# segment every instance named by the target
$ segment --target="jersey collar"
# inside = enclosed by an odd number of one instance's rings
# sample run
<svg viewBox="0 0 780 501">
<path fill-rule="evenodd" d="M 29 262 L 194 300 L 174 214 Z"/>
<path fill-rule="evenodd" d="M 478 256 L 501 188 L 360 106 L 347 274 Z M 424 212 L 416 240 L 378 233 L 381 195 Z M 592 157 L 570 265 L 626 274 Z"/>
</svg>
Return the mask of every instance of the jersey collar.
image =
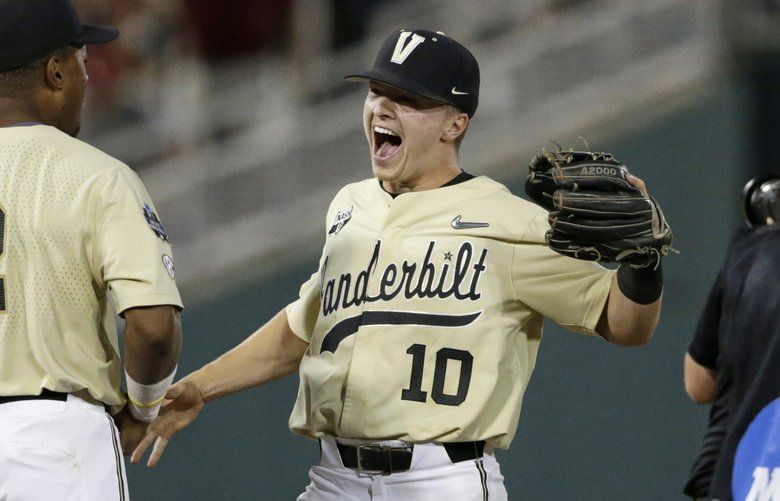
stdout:
<svg viewBox="0 0 780 501">
<path fill-rule="evenodd" d="M 475 176 L 462 170 L 459 174 L 449 181 L 441 186 L 439 187 L 441 188 L 456 185 L 474 178 Z M 380 187 L 383 191 L 389 194 L 393 198 L 395 198 L 400 194 L 396 193 L 392 193 L 386 190 L 383 185 L 381 180 L 377 179 Z"/>
</svg>

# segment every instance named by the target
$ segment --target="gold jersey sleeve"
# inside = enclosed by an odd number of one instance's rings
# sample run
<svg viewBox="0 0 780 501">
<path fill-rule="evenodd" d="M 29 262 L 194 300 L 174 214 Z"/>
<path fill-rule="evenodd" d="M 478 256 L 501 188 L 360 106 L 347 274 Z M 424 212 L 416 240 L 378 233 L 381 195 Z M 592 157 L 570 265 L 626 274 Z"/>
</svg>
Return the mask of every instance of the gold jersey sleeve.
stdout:
<svg viewBox="0 0 780 501">
<path fill-rule="evenodd" d="M 310 344 L 301 362 L 299 391 L 289 424 L 293 431 L 310 437 L 331 436 L 373 439 L 397 439 L 413 442 L 444 442 L 486 440 L 497 447 L 508 447 L 516 431 L 523 397 L 535 364 L 545 316 L 571 330 L 592 334 L 607 299 L 614 272 L 598 265 L 561 256 L 544 245 L 547 212 L 509 192 L 503 185 L 482 176 L 458 184 L 429 191 L 405 193 L 393 198 L 373 179 L 350 185 L 339 191 L 328 212 L 325 243 L 318 270 L 301 288 L 299 299 L 286 308 L 291 329 Z"/>
<path fill-rule="evenodd" d="M 0 129 L 0 207 L 4 229 L 0 259 L 3 311 L 0 315 L 0 395 L 36 395 L 44 388 L 59 392 L 76 393 L 117 408 L 124 403 L 120 388 L 120 367 L 116 320 L 116 313 L 133 307 L 159 305 L 183 306 L 175 282 L 171 247 L 148 194 L 139 179 L 127 166 L 94 148 L 51 127 L 38 125 Z"/>
</svg>

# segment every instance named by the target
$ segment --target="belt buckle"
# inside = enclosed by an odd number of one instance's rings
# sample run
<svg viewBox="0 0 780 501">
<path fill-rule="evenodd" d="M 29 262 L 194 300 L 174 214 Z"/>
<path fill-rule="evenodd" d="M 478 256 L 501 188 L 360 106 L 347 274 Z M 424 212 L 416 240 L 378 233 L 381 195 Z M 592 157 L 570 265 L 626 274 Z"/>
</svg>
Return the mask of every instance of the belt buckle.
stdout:
<svg viewBox="0 0 780 501">
<path fill-rule="evenodd" d="M 358 475 L 364 475 L 368 476 L 380 474 L 387 475 L 393 473 L 392 464 L 392 452 L 397 451 L 404 450 L 410 453 L 413 451 L 413 444 L 407 444 L 394 447 L 368 443 L 362 443 L 357 445 L 356 449 L 357 461 L 357 471 Z M 363 466 L 363 451 L 371 451 L 380 453 L 382 458 L 382 468 L 378 469 L 368 469 Z"/>
<path fill-rule="evenodd" d="M 356 446 L 357 464 L 357 471 L 358 475 L 362 475 L 369 476 L 379 474 L 386 474 L 382 469 L 377 469 L 371 470 L 363 467 L 363 451 L 371 451 L 380 452 L 384 458 L 384 454 L 390 455 L 390 451 L 389 448 L 381 445 L 361 443 Z"/>
</svg>

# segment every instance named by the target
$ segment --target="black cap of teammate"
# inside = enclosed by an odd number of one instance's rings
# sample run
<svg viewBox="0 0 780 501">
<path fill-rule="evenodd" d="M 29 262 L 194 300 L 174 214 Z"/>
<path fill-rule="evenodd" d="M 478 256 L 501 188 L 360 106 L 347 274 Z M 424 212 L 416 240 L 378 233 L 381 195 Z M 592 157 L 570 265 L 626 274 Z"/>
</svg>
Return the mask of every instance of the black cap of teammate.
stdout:
<svg viewBox="0 0 780 501">
<path fill-rule="evenodd" d="M 382 45 L 372 69 L 345 76 L 350 80 L 368 80 L 386 84 L 417 95 L 436 101 L 449 104 L 472 116 L 477 109 L 480 79 L 478 62 L 466 47 L 441 32 L 415 29 L 413 30 L 401 30 L 388 37 Z"/>
<path fill-rule="evenodd" d="M 42 58 L 67 45 L 80 45 L 109 42 L 117 38 L 118 32 L 115 28 L 82 24 L 70 0 L 0 0 L 0 72 L 18 68 Z"/>
</svg>

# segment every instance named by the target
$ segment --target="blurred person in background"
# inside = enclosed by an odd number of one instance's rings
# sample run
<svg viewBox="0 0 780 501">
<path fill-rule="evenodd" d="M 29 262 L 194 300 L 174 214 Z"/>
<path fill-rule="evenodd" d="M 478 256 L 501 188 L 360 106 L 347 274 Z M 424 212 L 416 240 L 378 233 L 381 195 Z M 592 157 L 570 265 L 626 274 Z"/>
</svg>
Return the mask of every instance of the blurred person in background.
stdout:
<svg viewBox="0 0 780 501">
<path fill-rule="evenodd" d="M 480 81 L 478 62 L 468 49 L 443 33 L 424 30 L 397 30 L 382 43 L 373 69 L 346 77 L 368 83 L 362 118 L 374 177 L 342 188 L 332 203 L 326 219 L 326 237 L 319 268 L 300 289 L 300 297 L 234 349 L 179 381 L 168 393 L 169 402 L 131 458 L 136 463 L 153 443 L 149 466 L 156 465 L 172 435 L 192 423 L 206 402 L 300 371 L 299 395 L 289 423 L 294 432 L 321 441 L 321 463 L 310 470 L 311 482 L 299 499 L 373 499 L 384 494 L 393 499 L 507 499 L 494 448 L 507 448 L 515 434 L 524 393 L 534 367 L 544 316 L 574 331 L 603 337 L 609 342 L 629 346 L 647 343 L 658 321 L 663 289 L 659 255 L 653 266 L 610 271 L 592 262 L 562 256 L 544 244 L 549 212 L 510 193 L 506 187 L 486 177 L 465 173 L 458 164 L 461 142 L 477 107 Z"/>
<path fill-rule="evenodd" d="M 780 499 L 780 280 L 780 225 L 780 176 L 763 176 L 749 181 L 744 190 L 744 210 L 748 227 L 737 230 L 732 239 L 726 258 L 708 298 L 684 361 L 685 390 L 695 403 L 713 403 L 706 435 L 684 492 L 695 499 L 709 500 L 770 501 Z"/>
<path fill-rule="evenodd" d="M 0 499 L 38 501 L 127 500 L 128 492 L 122 451 L 131 451 L 143 436 L 174 376 L 181 345 L 179 314 L 182 304 L 174 279 L 174 270 L 168 238 L 140 179 L 123 163 L 76 139 L 81 127 L 81 116 L 87 85 L 87 45 L 111 42 L 119 36 L 115 28 L 82 24 L 69 0 L 0 0 Z M 115 314 L 120 313 L 126 321 L 124 338 L 127 395 L 121 389 L 121 364 Z"/>
<path fill-rule="evenodd" d="M 208 60 L 223 62 L 232 58 L 254 54 L 262 47 L 277 48 L 287 47 L 289 40 L 289 19 L 293 0 L 243 0 L 239 2 L 226 2 L 222 0 L 181 0 L 196 32 L 199 54 Z"/>
<path fill-rule="evenodd" d="M 146 124 L 153 141 L 138 150 L 146 153 L 138 155 L 136 169 L 142 169 L 160 156 L 190 151 L 200 137 L 205 123 L 206 90 L 209 82 L 210 72 L 200 54 L 199 35 L 183 0 L 152 1 L 148 0 L 74 0 L 76 7 L 90 16 L 118 27 L 123 34 L 117 43 L 100 46 L 90 52 L 90 71 L 94 81 L 89 93 L 91 119 L 86 132 L 105 134 L 106 129 L 119 128 L 134 124 Z"/>
</svg>

